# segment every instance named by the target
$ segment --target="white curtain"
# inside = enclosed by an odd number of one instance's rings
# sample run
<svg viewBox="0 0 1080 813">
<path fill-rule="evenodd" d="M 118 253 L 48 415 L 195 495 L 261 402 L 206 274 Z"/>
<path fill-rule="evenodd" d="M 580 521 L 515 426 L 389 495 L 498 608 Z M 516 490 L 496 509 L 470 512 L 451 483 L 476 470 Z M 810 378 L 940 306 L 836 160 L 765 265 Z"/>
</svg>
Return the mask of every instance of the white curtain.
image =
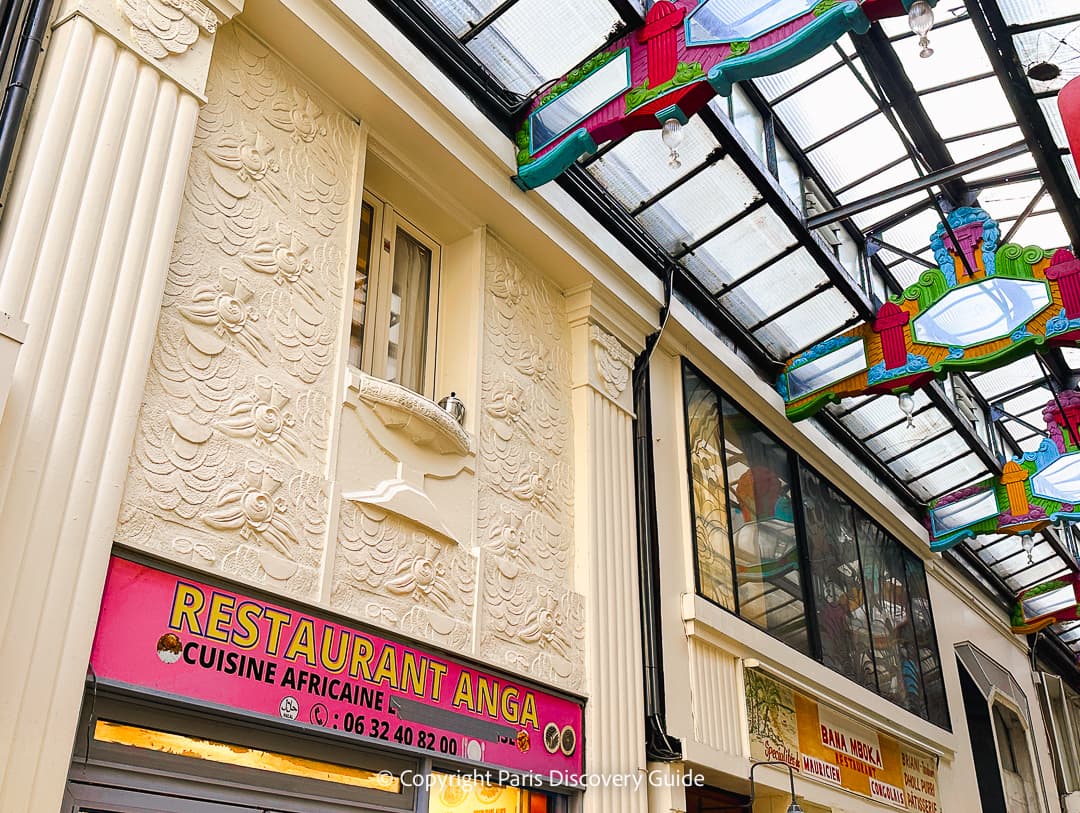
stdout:
<svg viewBox="0 0 1080 813">
<path fill-rule="evenodd" d="M 391 317 L 387 367 L 387 378 L 417 392 L 422 392 L 424 387 L 424 363 L 426 355 L 427 324 L 431 266 L 431 251 L 399 228 L 396 235 L 392 294 Z"/>
</svg>

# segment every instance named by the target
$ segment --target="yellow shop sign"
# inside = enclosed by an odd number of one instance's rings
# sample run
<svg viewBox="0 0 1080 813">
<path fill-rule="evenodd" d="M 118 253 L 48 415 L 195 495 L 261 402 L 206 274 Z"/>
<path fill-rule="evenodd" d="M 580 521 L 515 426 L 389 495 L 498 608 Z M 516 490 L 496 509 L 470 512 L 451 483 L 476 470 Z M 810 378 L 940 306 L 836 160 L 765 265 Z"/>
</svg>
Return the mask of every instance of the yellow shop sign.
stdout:
<svg viewBox="0 0 1080 813">
<path fill-rule="evenodd" d="M 940 813 L 937 788 L 937 758 L 854 720 L 836 709 L 818 702 L 756 670 L 747 669 L 745 675 L 748 723 L 752 759 L 757 760 L 776 760 L 785 762 L 802 776 L 849 791 L 902 810 L 918 813 Z"/>
</svg>

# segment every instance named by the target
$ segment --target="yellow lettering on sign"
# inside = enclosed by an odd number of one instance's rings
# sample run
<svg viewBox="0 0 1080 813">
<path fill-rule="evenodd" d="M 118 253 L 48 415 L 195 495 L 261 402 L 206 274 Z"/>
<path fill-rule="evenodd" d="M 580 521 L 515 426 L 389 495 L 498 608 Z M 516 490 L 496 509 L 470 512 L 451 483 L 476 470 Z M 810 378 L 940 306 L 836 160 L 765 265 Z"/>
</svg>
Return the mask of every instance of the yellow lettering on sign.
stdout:
<svg viewBox="0 0 1080 813">
<path fill-rule="evenodd" d="M 283 657 L 287 660 L 295 662 L 298 656 L 302 657 L 309 667 L 317 667 L 317 659 L 313 622 L 310 618 L 301 618 L 293 632 L 289 645 Z"/>
<path fill-rule="evenodd" d="M 200 588 L 181 582 L 177 582 L 169 624 L 169 628 L 182 632 L 185 628 L 193 634 L 202 636 L 202 628 L 197 615 L 203 608 L 205 604 L 205 596 Z"/>
<path fill-rule="evenodd" d="M 264 616 L 270 621 L 270 625 L 266 648 L 267 655 L 277 656 L 280 647 L 282 627 L 286 624 L 291 621 L 291 614 L 267 606 L 264 611 Z"/>
<path fill-rule="evenodd" d="M 386 645 L 382 650 L 377 667 L 371 680 L 376 683 L 385 683 L 391 687 L 396 688 L 400 685 L 399 680 L 398 666 L 395 648 L 391 645 Z"/>
<path fill-rule="evenodd" d="M 233 608 L 236 600 L 232 597 L 221 593 L 214 592 L 211 596 L 205 634 L 207 638 L 221 642 L 228 642 L 230 632 L 228 625 L 233 621 Z"/>
<path fill-rule="evenodd" d="M 334 628 L 327 624 L 323 631 L 321 650 L 321 661 L 324 668 L 333 674 L 337 674 L 344 670 L 348 657 L 348 633 L 344 630 L 339 630 L 336 656 L 330 654 L 334 644 Z"/>
<path fill-rule="evenodd" d="M 232 643 L 239 648 L 249 650 L 257 645 L 259 638 L 259 629 L 255 620 L 262 616 L 262 606 L 252 601 L 244 601 L 237 608 L 235 614 L 236 623 L 243 632 L 239 635 L 234 628 L 232 639 Z"/>
<path fill-rule="evenodd" d="M 468 671 L 462 671 L 459 677 L 454 696 L 452 700 L 452 706 L 456 708 L 464 707 L 473 712 L 475 711 L 473 695 L 473 689 Z"/>
</svg>

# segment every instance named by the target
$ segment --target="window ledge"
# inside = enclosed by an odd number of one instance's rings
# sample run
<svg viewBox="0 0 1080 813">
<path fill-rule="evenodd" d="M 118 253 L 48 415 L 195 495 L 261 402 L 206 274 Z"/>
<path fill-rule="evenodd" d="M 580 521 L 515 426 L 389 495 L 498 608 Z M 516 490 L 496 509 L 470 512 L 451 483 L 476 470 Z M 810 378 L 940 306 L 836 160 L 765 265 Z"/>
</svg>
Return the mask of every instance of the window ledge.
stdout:
<svg viewBox="0 0 1080 813">
<path fill-rule="evenodd" d="M 685 634 L 722 649 L 738 658 L 757 658 L 767 672 L 796 689 L 822 702 L 833 706 L 870 727 L 948 759 L 952 759 L 957 749 L 956 735 L 933 724 L 847 679 L 815 660 L 791 648 L 757 627 L 712 604 L 700 596 L 683 594 L 683 618 Z"/>
<path fill-rule="evenodd" d="M 451 415 L 433 401 L 398 384 L 380 379 L 351 369 L 348 380 L 348 397 L 364 402 L 378 417 L 386 428 L 403 434 L 416 446 L 429 449 L 438 453 L 465 456 L 472 454 L 472 438 Z"/>
<path fill-rule="evenodd" d="M 7 397 L 11 388 L 18 355 L 27 333 L 28 326 L 14 317 L 0 310 L 0 418 L 2 418 Z"/>
</svg>

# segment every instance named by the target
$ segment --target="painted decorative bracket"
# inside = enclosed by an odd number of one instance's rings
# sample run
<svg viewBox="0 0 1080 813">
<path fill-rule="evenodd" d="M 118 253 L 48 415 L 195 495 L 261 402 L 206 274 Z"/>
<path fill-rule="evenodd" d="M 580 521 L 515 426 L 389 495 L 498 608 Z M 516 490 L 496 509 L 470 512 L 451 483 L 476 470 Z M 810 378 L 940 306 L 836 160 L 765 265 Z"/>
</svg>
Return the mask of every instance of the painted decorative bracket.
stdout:
<svg viewBox="0 0 1080 813">
<path fill-rule="evenodd" d="M 1018 596 L 1012 612 L 1012 633 L 1019 635 L 1031 634 L 1057 623 L 1080 620 L 1080 574 L 1071 574 L 1049 580 L 1022 591 Z"/>
<path fill-rule="evenodd" d="M 526 191 L 555 179 L 581 156 L 594 153 L 602 142 L 618 142 L 639 130 L 660 128 L 670 118 L 684 124 L 716 95 L 728 96 L 737 81 L 778 73 L 802 63 L 849 33 L 865 33 L 873 21 L 904 14 L 913 0 L 750 0 L 742 5 L 716 0 L 658 0 L 649 9 L 642 27 L 630 32 L 570 71 L 533 103 L 516 137 L 518 173 L 513 180 Z"/>
<path fill-rule="evenodd" d="M 962 540 L 981 534 L 1009 534 L 1029 536 L 1060 520 L 1080 521 L 1080 446 L 1076 440 L 1080 431 L 1080 392 L 1073 390 L 1060 393 L 1057 399 L 1047 403 L 1043 411 L 1047 434 L 1037 450 L 1008 461 L 999 477 L 944 496 L 932 502 L 929 510 L 931 549 L 936 551 L 947 550 Z"/>
<path fill-rule="evenodd" d="M 777 383 L 790 419 L 799 420 L 815 414 L 827 404 L 869 393 L 906 393 L 954 370 L 992 370 L 1044 346 L 1077 346 L 1080 339 L 1080 262 L 1066 249 L 1051 253 L 1035 246 L 999 245 L 999 225 L 982 209 L 960 208 L 949 214 L 948 222 L 956 238 L 956 245 L 940 224 L 930 240 L 938 268 L 927 270 L 900 295 L 883 304 L 874 319 L 820 343 L 788 361 Z"/>
</svg>

